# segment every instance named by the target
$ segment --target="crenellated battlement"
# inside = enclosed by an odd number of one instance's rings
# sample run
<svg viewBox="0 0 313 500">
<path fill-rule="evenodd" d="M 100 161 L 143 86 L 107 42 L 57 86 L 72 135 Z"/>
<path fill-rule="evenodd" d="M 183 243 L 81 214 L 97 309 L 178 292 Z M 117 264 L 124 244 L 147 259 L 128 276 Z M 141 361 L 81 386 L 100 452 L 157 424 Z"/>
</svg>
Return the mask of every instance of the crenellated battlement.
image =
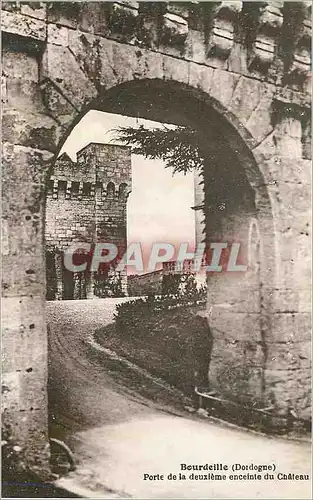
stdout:
<svg viewBox="0 0 313 500">
<path fill-rule="evenodd" d="M 5 33 L 32 40 L 34 45 L 50 43 L 64 47 L 71 47 L 76 34 L 81 33 L 82 41 L 91 57 L 90 64 L 83 63 L 85 70 L 96 69 L 96 59 L 101 57 L 99 43 L 102 37 L 140 48 L 153 50 L 185 60 L 238 73 L 292 88 L 298 91 L 307 91 L 307 81 L 310 75 L 311 45 L 311 2 L 304 1 L 290 3 L 277 0 L 269 2 L 250 2 L 232 1 L 210 2 L 139 2 L 131 1 L 109 2 L 84 2 L 68 3 L 60 2 L 25 4 L 21 2 L 3 2 L 3 24 Z M 85 40 L 82 33 L 86 33 Z"/>
<path fill-rule="evenodd" d="M 75 162 L 64 152 L 55 162 L 52 173 L 46 187 L 46 241 L 48 249 L 56 249 L 62 251 L 73 243 L 85 241 L 92 243 L 104 240 L 126 248 L 126 218 L 127 200 L 131 190 L 131 162 L 130 149 L 127 147 L 109 144 L 90 143 L 77 152 L 77 161 Z"/>
<path fill-rule="evenodd" d="M 96 195 L 103 199 L 109 199 L 113 202 L 126 203 L 130 192 L 129 188 L 125 182 L 117 185 L 111 182 L 107 184 L 103 183 L 99 183 L 95 184 L 87 182 L 77 182 L 68 180 L 66 181 L 57 179 L 52 176 L 51 177 L 47 184 L 47 197 L 51 197 L 53 199 L 62 199 L 60 198 L 81 200 L 87 197 L 95 199 Z"/>
<path fill-rule="evenodd" d="M 214 170 L 214 185 L 219 193 L 231 193 L 234 212 L 229 218 L 225 209 L 211 216 L 208 209 L 209 237 L 216 233 L 219 241 L 237 240 L 241 234 L 254 264 L 243 280 L 222 275 L 210 281 L 206 312 L 213 338 L 209 378 L 212 389 L 225 398 L 244 402 L 252 407 L 273 408 L 273 414 L 307 420 L 311 412 L 310 361 L 308 355 L 311 335 L 310 270 L 311 100 L 310 72 L 311 58 L 311 1 L 285 2 L 273 0 L 266 2 L 251 1 L 189 2 L 82 1 L 64 2 L 2 2 L 2 42 L 3 62 L 1 83 L 3 120 L 3 331 L 6 422 L 13 431 L 14 442 L 23 450 L 20 456 L 29 469 L 45 479 L 50 478 L 49 465 L 46 388 L 47 378 L 47 339 L 45 310 L 46 276 L 45 251 L 62 250 L 76 242 L 111 242 L 120 246 L 126 245 L 126 201 L 131 188 L 130 152 L 121 146 L 89 144 L 77 153 L 77 161 L 62 155 L 56 161 L 47 186 L 47 173 L 71 131 L 90 109 L 195 128 L 208 148 L 208 158 L 220 167 Z M 204 193 L 202 180 L 209 189 L 213 175 L 208 163 L 196 185 L 197 205 L 202 205 L 212 192 Z M 240 186 L 246 186 L 250 205 L 244 200 L 236 205 L 236 185 L 229 173 L 241 180 Z M 201 212 L 196 210 L 197 238 L 203 238 Z M 58 252 L 53 263 L 61 283 L 62 269 Z M 91 279 L 85 293 L 89 297 L 92 290 Z M 75 277 L 73 287 L 80 293 Z M 46 207 L 43 194 L 46 187 Z"/>
</svg>

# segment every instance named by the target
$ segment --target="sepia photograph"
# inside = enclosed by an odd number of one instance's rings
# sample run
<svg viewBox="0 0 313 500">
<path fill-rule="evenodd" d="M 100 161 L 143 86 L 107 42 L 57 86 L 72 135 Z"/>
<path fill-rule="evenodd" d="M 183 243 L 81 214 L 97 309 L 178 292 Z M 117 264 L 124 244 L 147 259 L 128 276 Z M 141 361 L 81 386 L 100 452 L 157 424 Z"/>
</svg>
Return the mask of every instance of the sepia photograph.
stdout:
<svg viewBox="0 0 313 500">
<path fill-rule="evenodd" d="M 1 2 L 2 222 L 2 298 L 1 302 L 2 382 L 1 497 L 6 498 L 189 499 L 312 499 L 311 387 L 311 93 L 312 1 L 78 1 L 12 1 Z"/>
</svg>

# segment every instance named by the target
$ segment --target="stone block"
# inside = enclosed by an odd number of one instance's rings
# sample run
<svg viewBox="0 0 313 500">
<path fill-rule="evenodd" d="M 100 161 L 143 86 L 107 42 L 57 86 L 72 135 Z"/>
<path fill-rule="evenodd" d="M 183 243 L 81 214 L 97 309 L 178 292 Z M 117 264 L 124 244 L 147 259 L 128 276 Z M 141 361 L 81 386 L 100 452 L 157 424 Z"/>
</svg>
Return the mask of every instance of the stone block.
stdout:
<svg viewBox="0 0 313 500">
<path fill-rule="evenodd" d="M 213 338 L 218 342 L 222 341 L 236 344 L 236 342 L 243 342 L 245 341 L 252 345 L 262 341 L 260 322 L 260 313 L 232 312 L 227 304 L 219 306 L 213 306 L 211 311 L 209 307 L 209 325 L 212 330 Z"/>
<path fill-rule="evenodd" d="M 21 462 L 27 464 L 27 468 L 37 475 L 37 477 L 44 481 L 51 480 L 51 474 L 49 462 L 50 455 L 49 453 L 48 430 L 48 421 L 47 412 L 45 407 L 35 409 L 26 411 L 13 411 L 7 410 L 4 414 L 3 420 L 5 428 L 9 427 L 11 430 L 11 442 L 20 447 L 21 451 L 19 455 Z"/>
<path fill-rule="evenodd" d="M 295 256 L 292 258 L 282 259 L 276 263 L 275 287 L 280 288 L 292 288 L 309 289 L 309 285 L 311 277 L 310 267 L 309 266 L 310 262 L 310 258 L 307 254 L 307 250 L 305 247 L 306 255 L 305 259 L 302 258 L 300 253 L 295 246 Z"/>
<path fill-rule="evenodd" d="M 12 142 L 19 145 L 40 150 L 55 152 L 57 141 L 57 126 L 54 120 L 45 115 L 35 115 L 31 113 L 23 113 L 19 111 L 10 111 L 3 114 L 3 140 Z"/>
<path fill-rule="evenodd" d="M 59 45 L 65 47 L 67 47 L 69 43 L 69 31 L 68 27 L 58 26 L 52 23 L 48 23 L 50 24 L 47 24 L 47 39 L 48 43 Z"/>
<path fill-rule="evenodd" d="M 188 36 L 185 43 L 185 58 L 195 63 L 204 64 L 207 62 L 206 59 L 205 40 L 205 36 L 203 31 L 199 31 L 189 28 Z"/>
<path fill-rule="evenodd" d="M 124 46 L 120 44 L 115 43 L 112 47 L 113 61 L 112 67 L 120 69 L 116 74 L 117 79 L 118 83 L 121 83 L 133 80 L 137 78 L 142 78 L 143 65 L 141 55 L 137 56 L 135 47 L 129 46 Z"/>
<path fill-rule="evenodd" d="M 81 4 L 80 14 L 77 18 L 78 22 L 78 28 L 82 31 L 98 34 L 102 36 L 106 36 L 109 34 L 108 19 L 108 13 L 110 9 L 110 5 L 106 2 L 86 2 Z"/>
<path fill-rule="evenodd" d="M 39 296 L 31 295 L 32 287 L 27 287 L 25 291 L 17 289 L 17 296 L 3 297 L 2 320 L 2 332 L 3 376 L 2 380 L 3 392 L 3 422 L 4 428 L 9 428 L 12 442 L 21 447 L 21 451 L 28 467 L 35 472 L 38 470 L 40 478 L 49 475 L 48 459 L 47 414 L 47 346 L 46 327 L 44 311 L 45 301 L 43 294 Z"/>
<path fill-rule="evenodd" d="M 45 271 L 44 262 L 41 255 L 35 255 L 10 255 L 3 258 L 3 297 L 15 296 L 19 294 L 24 295 L 30 293 L 39 295 L 44 292 L 45 282 Z"/>
<path fill-rule="evenodd" d="M 227 287 L 227 292 L 224 286 L 219 287 L 217 283 L 216 287 L 211 288 L 211 285 L 209 281 L 209 304 L 214 304 L 214 309 L 218 308 L 221 314 L 223 314 L 223 308 L 227 313 L 227 309 L 232 311 L 234 313 L 256 313 L 260 311 L 260 290 L 253 287 L 246 287 L 244 288 L 232 286 Z"/>
<path fill-rule="evenodd" d="M 301 370 L 306 369 L 310 369 L 311 361 L 310 340 L 304 341 L 296 341 L 290 340 L 286 342 L 268 343 L 267 346 L 266 369 L 273 370 L 293 370 L 297 369 Z"/>
<path fill-rule="evenodd" d="M 8 109 L 14 109 L 20 112 L 34 113 L 43 114 L 47 112 L 42 99 L 42 93 L 36 81 L 31 81 L 16 77 L 11 79 L 11 77 L 6 79 L 6 102 L 3 108 L 4 112 Z"/>
<path fill-rule="evenodd" d="M 299 288 L 285 288 L 275 289 L 271 290 L 271 308 L 273 312 L 286 313 L 309 313 L 311 310 L 311 292 L 309 287 L 305 288 Z"/>
<path fill-rule="evenodd" d="M 174 60 L 168 56 L 164 56 L 164 78 L 168 80 L 174 80 L 178 82 L 185 83 L 187 86 L 189 79 L 189 62 L 183 60 L 175 59 Z"/>
<path fill-rule="evenodd" d="M 311 369 L 297 370 L 286 370 L 266 369 L 264 373 L 265 387 L 264 397 L 270 404 L 274 404 L 279 411 L 287 413 L 291 408 L 295 411 L 298 418 L 304 418 L 309 419 L 311 415 Z"/>
<path fill-rule="evenodd" d="M 47 44 L 43 57 L 41 71 L 41 81 L 48 79 L 52 81 L 56 89 L 60 88 L 60 93 L 67 98 L 72 105 L 79 110 L 97 96 L 97 90 L 92 82 L 80 67 L 79 63 L 73 54 L 66 48 L 57 45 Z"/>
<path fill-rule="evenodd" d="M 47 21 L 54 24 L 62 26 L 67 26 L 73 29 L 77 28 L 81 13 L 82 4 L 78 2 L 52 2 L 47 5 Z"/>
<path fill-rule="evenodd" d="M 231 72 L 237 74 L 242 74 L 247 75 L 247 47 L 237 42 L 239 41 L 235 37 L 232 49 L 228 58 L 227 63 L 227 69 Z"/>
<path fill-rule="evenodd" d="M 235 89 L 239 79 L 239 75 L 236 75 L 227 71 L 215 69 L 211 81 L 210 91 L 210 95 L 227 108 L 228 108 L 230 102 L 234 93 L 234 89 Z"/>
<path fill-rule="evenodd" d="M 24 209 L 17 215 L 9 216 L 5 216 L 2 223 L 2 233 L 3 241 L 2 256 L 10 255 L 29 254 L 36 251 L 36 246 L 38 246 L 38 241 L 43 228 L 43 221 L 40 212 L 33 212 L 29 209 Z M 7 210 L 7 206 L 3 207 Z"/>
<path fill-rule="evenodd" d="M 163 65 L 164 58 L 163 54 L 156 52 L 152 52 L 145 49 L 140 50 L 141 55 L 137 51 L 138 60 L 141 71 L 141 77 L 151 79 L 163 79 L 164 74 L 164 70 Z M 139 70 L 136 70 L 137 75 Z"/>
<path fill-rule="evenodd" d="M 24 412 L 36 410 L 44 410 L 47 404 L 46 381 L 47 374 L 43 375 L 41 370 L 35 370 L 30 371 L 30 367 L 25 370 L 18 369 L 11 372 L 4 372 L 3 377 L 3 391 L 5 395 L 3 403 L 3 411 Z M 40 362 L 46 364 L 47 360 L 45 359 Z"/>
<path fill-rule="evenodd" d="M 277 135 L 283 136 L 287 135 L 292 138 L 300 139 L 302 135 L 301 118 L 301 114 L 299 117 L 299 112 L 292 112 L 292 107 L 287 107 L 280 109 L 279 107 L 275 119 L 275 131 Z"/>
<path fill-rule="evenodd" d="M 7 76 L 4 74 L 2 74 L 1 77 L 1 103 L 3 107 L 6 107 L 8 101 L 7 88 Z"/>
<path fill-rule="evenodd" d="M 277 154 L 281 157 L 282 161 L 286 158 L 291 158 L 295 161 L 301 160 L 302 156 L 302 143 L 301 136 L 297 137 L 292 136 L 290 133 L 286 132 L 285 133 L 280 130 L 279 131 L 275 129 L 274 134 L 274 140 Z"/>
<path fill-rule="evenodd" d="M 17 35 L 20 37 L 24 37 L 28 39 L 32 39 L 37 41 L 44 42 L 46 38 L 46 24 L 44 20 L 27 16 L 16 12 L 3 11 L 1 16 L 2 26 L 2 31 L 13 35 Z"/>
<path fill-rule="evenodd" d="M 262 162 L 262 170 L 266 184 L 273 185 L 276 183 L 281 184 L 279 183 L 286 182 L 292 184 L 310 184 L 310 173 L 307 160 L 299 159 L 296 162 L 293 158 L 284 157 L 284 158 L 273 155 L 272 157 Z"/>
<path fill-rule="evenodd" d="M 40 214 L 41 201 L 43 204 L 42 194 L 45 177 L 48 166 L 48 162 L 52 157 L 51 153 L 44 151 L 41 152 L 33 149 L 4 143 L 3 148 L 3 158 L 4 166 L 3 170 L 4 204 L 4 208 L 8 207 L 8 211 L 19 215 L 23 209 L 30 209 L 33 213 L 37 212 Z"/>
<path fill-rule="evenodd" d="M 47 7 L 45 3 L 41 2 L 31 2 L 27 4 L 21 4 L 20 8 L 21 14 L 37 19 L 46 20 L 47 12 Z"/>
<path fill-rule="evenodd" d="M 262 96 L 273 93 L 273 87 L 268 84 L 241 76 L 236 86 L 229 106 L 230 110 L 241 122 L 246 123 L 249 119 L 254 111 L 260 103 Z"/>
<path fill-rule="evenodd" d="M 209 371 L 209 382 L 211 390 L 215 390 L 224 398 L 234 401 L 238 404 L 246 404 L 253 407 L 263 407 L 263 393 L 262 389 L 263 369 L 245 363 L 245 358 L 242 354 L 241 346 L 237 345 L 233 352 L 232 356 L 227 355 L 228 351 L 227 347 L 223 353 L 220 349 L 221 356 L 216 356 L 212 353 Z"/>
<path fill-rule="evenodd" d="M 68 38 L 69 42 L 69 47 L 78 62 L 81 69 L 90 79 L 96 86 L 102 83 L 102 77 L 111 82 L 111 84 L 106 86 L 110 87 L 117 82 L 112 69 L 113 65 L 112 46 L 112 42 L 88 33 L 84 33 L 80 31 L 69 30 Z"/>
<path fill-rule="evenodd" d="M 194 64 L 191 62 L 189 66 L 189 85 L 199 88 L 206 93 L 210 95 L 210 90 L 214 71 L 212 67 L 206 66 L 202 66 Z"/>
<path fill-rule="evenodd" d="M 279 183 L 279 210 L 282 216 L 285 211 L 288 213 L 293 211 L 296 216 L 308 214 L 309 210 L 310 202 L 310 188 L 309 184 L 300 183 L 284 182 Z"/>
<path fill-rule="evenodd" d="M 115 45 L 115 42 L 103 39 L 99 39 L 98 44 L 98 57 L 99 55 L 98 63 L 99 61 L 98 70 L 98 83 L 100 87 L 106 89 L 110 88 L 119 83 L 117 74 L 114 70 L 114 59 L 117 55 L 113 51 L 119 49 L 114 49 Z"/>
<path fill-rule="evenodd" d="M 271 106 L 275 89 L 274 85 L 272 86 L 268 86 L 267 91 L 262 96 L 259 103 L 253 111 L 245 125 L 254 138 L 258 143 L 262 142 L 273 130 L 272 120 L 271 113 Z"/>
<path fill-rule="evenodd" d="M 28 54 L 10 50 L 8 47 L 3 47 L 3 59 L 2 70 L 5 75 L 11 78 L 21 79 L 23 81 L 33 82 L 38 83 L 38 63 L 37 58 Z"/>
</svg>

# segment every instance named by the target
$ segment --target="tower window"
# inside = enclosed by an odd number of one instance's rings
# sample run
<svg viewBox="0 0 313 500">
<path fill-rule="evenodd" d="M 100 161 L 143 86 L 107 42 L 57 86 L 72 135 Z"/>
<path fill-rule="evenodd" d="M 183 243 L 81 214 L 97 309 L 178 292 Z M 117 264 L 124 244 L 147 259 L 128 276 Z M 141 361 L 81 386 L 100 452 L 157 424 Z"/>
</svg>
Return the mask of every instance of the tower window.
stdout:
<svg viewBox="0 0 313 500">
<path fill-rule="evenodd" d="M 113 182 L 109 182 L 107 186 L 107 195 L 113 197 L 114 197 L 115 193 L 115 184 Z"/>
<path fill-rule="evenodd" d="M 126 194 L 127 184 L 125 183 L 121 183 L 119 187 L 119 198 L 125 198 Z"/>
<path fill-rule="evenodd" d="M 85 196 L 89 196 L 91 193 L 91 183 L 83 183 L 83 195 Z"/>
</svg>

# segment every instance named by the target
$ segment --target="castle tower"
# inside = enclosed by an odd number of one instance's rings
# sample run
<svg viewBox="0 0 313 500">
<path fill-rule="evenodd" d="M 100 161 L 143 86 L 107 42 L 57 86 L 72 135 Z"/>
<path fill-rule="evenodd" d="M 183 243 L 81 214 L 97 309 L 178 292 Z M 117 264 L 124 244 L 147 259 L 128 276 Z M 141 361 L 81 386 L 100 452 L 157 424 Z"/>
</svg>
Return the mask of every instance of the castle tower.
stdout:
<svg viewBox="0 0 313 500">
<path fill-rule="evenodd" d="M 197 247 L 200 243 L 205 241 L 205 232 L 204 213 L 202 209 L 198 209 L 194 211 L 195 215 L 195 246 Z M 198 170 L 194 170 L 194 203 L 195 207 L 203 206 L 205 200 L 204 195 L 204 191 L 202 181 L 203 181 L 203 177 Z"/>
<path fill-rule="evenodd" d="M 194 213 L 195 215 L 195 248 L 199 248 L 200 243 L 206 242 L 205 215 L 203 209 L 195 209 Z M 194 203 L 195 207 L 202 207 L 205 202 L 205 195 L 203 187 L 203 177 L 198 170 L 194 170 Z M 200 270 L 196 274 L 196 281 L 198 286 L 206 286 L 206 278 L 205 267 L 202 262 Z"/>
<path fill-rule="evenodd" d="M 95 295 L 99 296 L 110 295 L 108 281 L 112 282 L 112 287 L 117 280 L 113 267 L 107 276 L 102 277 L 107 283 L 99 281 L 99 275 L 94 283 L 93 276 L 73 275 L 61 266 L 61 254 L 69 247 L 76 243 L 86 242 L 91 244 L 103 242 L 116 244 L 122 256 L 127 246 L 127 199 L 131 189 L 131 160 L 130 149 L 125 146 L 91 143 L 77 153 L 77 162 L 73 162 L 66 153 L 60 156 L 55 163 L 53 173 L 48 183 L 47 193 L 46 214 L 47 281 L 47 299 L 91 298 Z M 125 273 L 120 277 L 123 293 L 127 292 L 127 278 Z"/>
</svg>

